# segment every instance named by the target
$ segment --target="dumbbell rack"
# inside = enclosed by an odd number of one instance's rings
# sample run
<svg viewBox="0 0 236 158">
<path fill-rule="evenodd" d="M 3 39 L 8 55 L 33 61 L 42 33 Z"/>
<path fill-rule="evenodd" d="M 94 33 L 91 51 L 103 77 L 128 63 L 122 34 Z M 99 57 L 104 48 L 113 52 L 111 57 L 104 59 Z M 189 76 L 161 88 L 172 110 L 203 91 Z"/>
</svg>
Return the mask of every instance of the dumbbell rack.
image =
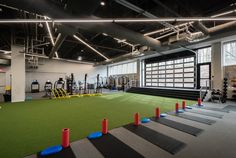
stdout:
<svg viewBox="0 0 236 158">
<path fill-rule="evenodd" d="M 227 99 L 227 95 L 228 83 L 228 79 L 226 78 L 223 79 L 223 83 L 222 96 L 222 103 L 225 103 Z"/>
<path fill-rule="evenodd" d="M 236 100 L 236 78 L 235 78 L 231 80 L 232 90 L 232 99 L 235 100 Z"/>
</svg>

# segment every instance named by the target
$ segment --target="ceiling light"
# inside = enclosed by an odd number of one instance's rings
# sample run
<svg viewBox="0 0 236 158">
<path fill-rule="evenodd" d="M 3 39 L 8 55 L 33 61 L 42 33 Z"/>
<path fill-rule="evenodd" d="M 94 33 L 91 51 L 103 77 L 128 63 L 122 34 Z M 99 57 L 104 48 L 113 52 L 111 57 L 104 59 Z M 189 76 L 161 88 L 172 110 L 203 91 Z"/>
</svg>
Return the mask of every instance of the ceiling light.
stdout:
<svg viewBox="0 0 236 158">
<path fill-rule="evenodd" d="M 105 2 L 103 1 L 101 1 L 100 4 L 101 6 L 105 6 Z"/>
<path fill-rule="evenodd" d="M 82 39 L 75 35 L 73 35 L 73 37 L 82 43 L 95 52 L 107 60 L 109 60 L 109 58 L 108 58 L 101 53 L 97 50 L 84 41 Z"/>
<path fill-rule="evenodd" d="M 105 36 L 107 36 L 109 35 L 105 33 L 101 33 Z"/>
<path fill-rule="evenodd" d="M 82 56 L 78 56 L 77 60 L 81 61 L 82 60 Z"/>
<path fill-rule="evenodd" d="M 43 28 L 43 24 L 41 23 L 40 23 L 37 25 L 41 28 Z"/>
</svg>

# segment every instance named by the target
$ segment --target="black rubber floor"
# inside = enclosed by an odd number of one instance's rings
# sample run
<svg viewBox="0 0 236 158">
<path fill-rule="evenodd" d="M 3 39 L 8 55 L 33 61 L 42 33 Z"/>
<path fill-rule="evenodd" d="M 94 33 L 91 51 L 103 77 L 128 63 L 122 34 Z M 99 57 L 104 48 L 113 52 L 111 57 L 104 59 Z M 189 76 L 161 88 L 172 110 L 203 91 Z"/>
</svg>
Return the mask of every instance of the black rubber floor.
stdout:
<svg viewBox="0 0 236 158">
<path fill-rule="evenodd" d="M 40 153 L 37 153 L 37 158 L 76 158 L 76 157 L 73 152 L 71 148 L 69 147 L 65 149 L 64 148 L 61 152 L 51 155 L 45 156 L 41 156 Z"/>
<path fill-rule="evenodd" d="M 186 146 L 186 144 L 175 139 L 158 132 L 148 128 L 142 125 L 137 126 L 139 127 L 132 125 L 134 124 L 129 124 L 124 126 L 124 128 L 125 128 L 139 136 L 152 143 L 153 144 L 158 146 L 164 150 L 172 154 L 176 154 L 179 151 Z M 158 155 L 157 156 L 158 158 Z"/>
<path fill-rule="evenodd" d="M 104 157 L 109 158 L 143 158 L 143 156 L 141 155 L 133 149 L 112 135 L 108 133 L 100 138 L 91 140 L 89 141 L 100 151 Z"/>
<path fill-rule="evenodd" d="M 158 119 L 154 117 L 150 119 L 152 120 L 159 123 L 170 127 L 178 130 L 189 134 L 195 136 L 197 136 L 204 130 L 191 126 L 181 123 L 175 121 L 169 120 L 165 118 L 160 118 Z"/>
<path fill-rule="evenodd" d="M 204 118 L 199 117 L 186 114 L 176 114 L 174 115 L 185 119 L 186 119 L 194 121 L 205 124 L 210 125 L 214 124 L 216 121 L 214 120 L 212 120 Z"/>
<path fill-rule="evenodd" d="M 201 111 L 191 110 L 187 110 L 187 112 L 198 114 L 208 116 L 222 119 L 224 115 L 220 114 L 218 114 L 210 112 Z"/>
<path fill-rule="evenodd" d="M 236 111 L 236 106 L 231 105 L 227 105 L 227 106 L 222 109 L 233 111 Z"/>
</svg>

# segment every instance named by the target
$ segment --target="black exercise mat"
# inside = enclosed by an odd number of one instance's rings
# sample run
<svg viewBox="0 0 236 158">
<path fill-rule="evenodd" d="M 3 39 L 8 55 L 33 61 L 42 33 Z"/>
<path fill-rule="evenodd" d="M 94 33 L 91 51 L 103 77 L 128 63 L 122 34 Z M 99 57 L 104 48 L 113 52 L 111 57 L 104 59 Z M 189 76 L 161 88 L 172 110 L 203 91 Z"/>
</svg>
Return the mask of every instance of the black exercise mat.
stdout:
<svg viewBox="0 0 236 158">
<path fill-rule="evenodd" d="M 186 144 L 175 139 L 158 132 L 144 126 L 143 125 L 135 126 L 132 124 L 129 124 L 124 126 L 124 128 L 125 128 L 137 135 L 152 143 L 153 144 L 158 146 L 164 150 L 172 154 L 176 154 L 178 152 L 183 148 L 187 145 Z"/>
<path fill-rule="evenodd" d="M 193 106 L 196 108 L 209 110 L 213 111 L 222 112 L 229 113 L 229 110 L 221 108 L 207 107 L 203 107 Z"/>
<path fill-rule="evenodd" d="M 178 130 L 189 134 L 195 136 L 197 136 L 204 130 L 191 126 L 181 123 L 174 121 L 164 118 L 157 118 L 153 117 L 152 119 L 151 117 L 151 120 L 159 123 L 170 127 Z"/>
<path fill-rule="evenodd" d="M 202 115 L 213 117 L 222 119 L 224 115 L 214 113 L 210 112 L 201 111 L 191 110 L 185 110 L 188 112 L 197 114 Z"/>
<path fill-rule="evenodd" d="M 73 152 L 71 148 L 72 147 L 69 147 L 64 149 L 60 152 L 52 155 L 45 156 L 41 156 L 39 151 L 37 154 L 37 158 L 76 158 L 76 157 Z"/>
<path fill-rule="evenodd" d="M 233 111 L 236 111 L 236 106 L 232 105 L 227 105 L 227 106 L 222 109 Z"/>
<path fill-rule="evenodd" d="M 186 119 L 201 123 L 209 125 L 215 124 L 214 123 L 217 121 L 208 119 L 195 116 L 181 113 L 182 114 L 176 114 L 174 115 L 185 119 Z"/>
<path fill-rule="evenodd" d="M 90 142 L 101 152 L 104 157 L 109 158 L 126 158 L 124 157 L 131 158 L 143 158 L 143 156 L 141 155 L 133 149 L 112 135 L 108 133 L 109 134 L 104 135 L 100 138 L 96 139 L 91 139 Z"/>
</svg>

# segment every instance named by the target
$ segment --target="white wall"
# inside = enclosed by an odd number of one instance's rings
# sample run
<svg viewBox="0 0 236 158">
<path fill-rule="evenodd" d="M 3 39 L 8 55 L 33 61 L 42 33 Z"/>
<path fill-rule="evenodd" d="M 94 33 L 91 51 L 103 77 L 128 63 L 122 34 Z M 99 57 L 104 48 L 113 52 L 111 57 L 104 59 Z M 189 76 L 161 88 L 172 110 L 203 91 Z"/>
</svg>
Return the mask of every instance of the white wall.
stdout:
<svg viewBox="0 0 236 158">
<path fill-rule="evenodd" d="M 53 83 L 59 79 L 60 76 L 64 79 L 72 73 L 74 73 L 74 76 L 77 83 L 78 83 L 78 80 L 83 81 L 84 81 L 84 76 L 87 72 L 88 76 L 88 83 L 95 83 L 97 74 L 100 74 L 101 77 L 107 77 L 107 67 L 105 66 L 101 66 L 95 67 L 91 64 L 85 64 L 75 63 L 64 61 L 56 60 L 40 59 L 38 67 L 38 69 L 34 69 L 26 70 L 26 91 L 29 92 L 31 88 L 31 82 L 36 79 L 40 84 L 40 90 L 44 90 L 44 85 L 47 80 L 49 80 Z"/>
</svg>

